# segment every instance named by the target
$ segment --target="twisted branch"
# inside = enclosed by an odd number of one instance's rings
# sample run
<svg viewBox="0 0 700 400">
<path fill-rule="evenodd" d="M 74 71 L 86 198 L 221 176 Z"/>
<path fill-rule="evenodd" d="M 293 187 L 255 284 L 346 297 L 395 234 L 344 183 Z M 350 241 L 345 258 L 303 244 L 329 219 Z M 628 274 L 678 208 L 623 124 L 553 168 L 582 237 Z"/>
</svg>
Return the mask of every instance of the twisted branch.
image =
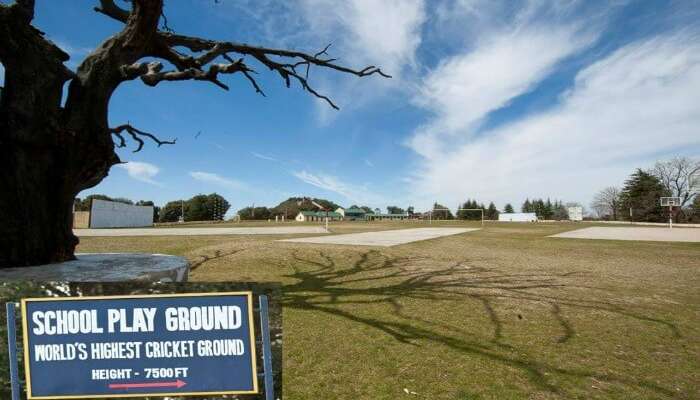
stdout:
<svg viewBox="0 0 700 400">
<path fill-rule="evenodd" d="M 322 67 L 361 77 L 377 74 L 386 78 L 392 78 L 378 67 L 371 65 L 361 69 L 354 69 L 336 63 L 337 59 L 328 57 L 329 44 L 319 52 L 312 54 L 296 51 L 255 46 L 242 43 L 210 40 L 173 33 L 167 26 L 167 21 L 163 16 L 165 29 L 156 32 L 145 56 L 149 56 L 164 59 L 173 65 L 178 70 L 162 72 L 162 65 L 156 62 L 135 64 L 122 66 L 123 75 L 125 79 L 141 78 L 147 85 L 154 86 L 163 81 L 198 80 L 211 82 L 228 91 L 228 86 L 218 80 L 218 74 L 241 72 L 252 85 L 256 93 L 265 94 L 253 76 L 255 71 L 244 64 L 244 56 L 249 56 L 276 73 L 284 80 L 286 86 L 290 88 L 292 80 L 297 81 L 304 90 L 316 97 L 323 100 L 335 109 L 340 109 L 330 98 L 316 91 L 309 83 L 309 73 L 312 66 Z M 120 22 L 126 22 L 130 13 L 116 5 L 113 0 L 100 0 L 101 6 L 94 9 Z M 185 54 L 175 49 L 179 47 L 186 48 L 193 55 Z M 220 57 L 229 62 L 211 64 Z M 231 54 L 237 54 L 243 57 L 232 57 Z M 299 71 L 300 66 L 305 69 Z"/>
<path fill-rule="evenodd" d="M 135 128 L 127 123 L 114 128 L 110 128 L 109 132 L 117 137 L 118 140 L 117 147 L 122 148 L 126 146 L 126 142 L 122 134 L 125 130 L 138 144 L 138 148 L 132 152 L 138 152 L 144 147 L 144 140 L 139 136 L 143 136 L 149 138 L 159 146 L 166 144 L 175 144 L 177 139 L 173 139 L 172 141 L 167 141 L 161 140 L 154 135 Z"/>
</svg>

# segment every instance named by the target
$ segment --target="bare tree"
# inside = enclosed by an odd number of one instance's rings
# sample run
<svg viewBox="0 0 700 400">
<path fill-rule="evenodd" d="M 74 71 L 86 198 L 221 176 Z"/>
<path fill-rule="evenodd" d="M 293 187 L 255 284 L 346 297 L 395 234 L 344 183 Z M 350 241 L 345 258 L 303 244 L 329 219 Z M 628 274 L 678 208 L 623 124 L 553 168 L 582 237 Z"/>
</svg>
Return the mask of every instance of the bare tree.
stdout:
<svg viewBox="0 0 700 400">
<path fill-rule="evenodd" d="M 131 0 L 122 7 L 111 0 L 101 0 L 95 10 L 123 24 L 123 30 L 101 43 L 73 72 L 63 64 L 70 57 L 31 25 L 35 8 L 35 0 L 18 0 L 12 5 L 0 5 L 0 62 L 5 68 L 5 84 L 0 101 L 0 229 L 0 267 L 31 265 L 73 259 L 77 239 L 71 231 L 73 199 L 80 191 L 97 185 L 108 173 L 110 167 L 121 162 L 114 147 L 126 147 L 128 139 L 135 142 L 136 151 L 141 150 L 147 140 L 159 145 L 172 144 L 176 140 L 161 140 L 155 135 L 136 128 L 127 122 L 115 127 L 108 127 L 108 106 L 110 98 L 121 83 L 139 78 L 147 86 L 155 86 L 165 81 L 195 80 L 211 83 L 225 90 L 229 88 L 222 80 L 223 75 L 238 74 L 248 81 L 257 93 L 265 94 L 256 80 L 251 61 L 279 75 L 288 87 L 295 82 L 305 91 L 337 108 L 330 98 L 316 91 L 309 82 L 309 70 L 313 65 L 361 77 L 377 74 L 389 78 L 376 66 L 354 69 L 339 64 L 327 55 L 328 46 L 315 54 L 255 46 L 241 43 L 211 40 L 174 33 L 167 25 L 163 12 L 163 0 Z M 69 82 L 65 106 L 61 106 L 65 82 Z M 165 69 L 162 61 L 168 62 L 173 68 Z"/>
<path fill-rule="evenodd" d="M 591 208 L 595 211 L 598 216 L 602 218 L 609 217 L 613 220 L 617 220 L 617 213 L 620 202 L 620 189 L 614 186 L 610 186 L 603 189 L 596 194 L 591 204 Z"/>
<path fill-rule="evenodd" d="M 667 190 L 675 197 L 679 197 L 681 202 L 681 208 L 692 202 L 693 197 L 696 195 L 691 189 L 691 178 L 696 174 L 700 173 L 700 161 L 695 160 L 685 157 L 676 157 L 667 161 L 657 161 L 651 173 L 658 178 Z"/>
</svg>

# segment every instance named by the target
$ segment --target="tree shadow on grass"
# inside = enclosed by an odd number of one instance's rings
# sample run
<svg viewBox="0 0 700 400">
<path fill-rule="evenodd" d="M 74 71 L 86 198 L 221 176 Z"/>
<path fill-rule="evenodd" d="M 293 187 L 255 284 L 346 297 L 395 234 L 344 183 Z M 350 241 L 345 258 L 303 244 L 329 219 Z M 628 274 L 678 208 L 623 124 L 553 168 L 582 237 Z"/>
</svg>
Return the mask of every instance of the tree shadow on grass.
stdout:
<svg viewBox="0 0 700 400">
<path fill-rule="evenodd" d="M 562 312 L 561 306 L 573 309 L 595 310 L 665 326 L 676 339 L 682 336 L 674 323 L 633 312 L 611 302 L 570 297 L 562 291 L 567 288 L 597 289 L 570 283 L 568 278 L 584 277 L 587 272 L 571 272 L 556 274 L 505 274 L 497 269 L 473 266 L 474 262 L 467 260 L 440 266 L 438 262 L 426 258 L 406 257 L 390 258 L 376 251 L 370 251 L 360 254 L 359 259 L 349 266 L 338 266 L 333 258 L 321 251 L 317 259 L 300 256 L 298 252 L 293 252 L 293 262 L 271 261 L 292 269 L 293 273 L 284 276 L 294 282 L 283 286 L 282 306 L 303 310 L 325 313 L 371 327 L 389 335 L 399 342 L 414 346 L 427 342 L 445 346 L 463 353 L 486 358 L 495 362 L 517 368 L 525 373 L 531 383 L 542 390 L 557 393 L 563 392 L 548 375 L 556 374 L 578 378 L 588 378 L 646 389 L 668 396 L 675 395 L 673 391 L 652 382 L 609 373 L 600 373 L 582 368 L 565 368 L 530 358 L 503 342 L 503 324 L 493 304 L 495 300 L 503 299 L 546 306 L 552 318 L 562 329 L 555 343 L 565 343 L 577 334 Z M 480 302 L 493 328 L 492 339 L 488 341 L 468 339 L 473 335 L 453 325 L 419 318 L 404 313 L 400 300 L 407 299 L 440 301 L 447 300 L 462 300 L 466 298 Z M 371 305 L 382 304 L 392 307 L 394 319 L 369 316 L 348 310 L 344 305 Z"/>
</svg>

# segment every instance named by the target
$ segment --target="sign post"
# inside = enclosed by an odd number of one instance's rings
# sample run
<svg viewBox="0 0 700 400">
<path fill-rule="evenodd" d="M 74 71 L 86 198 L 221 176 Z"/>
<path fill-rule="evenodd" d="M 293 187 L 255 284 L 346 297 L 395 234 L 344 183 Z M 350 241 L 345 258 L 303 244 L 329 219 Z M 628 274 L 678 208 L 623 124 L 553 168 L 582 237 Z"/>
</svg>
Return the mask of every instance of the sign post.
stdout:
<svg viewBox="0 0 700 400">
<path fill-rule="evenodd" d="M 84 399 L 100 397 L 120 397 L 249 394 L 259 393 L 251 292 L 219 293 L 89 297 L 67 297 L 22 299 L 22 321 L 27 399 Z M 263 342 L 263 372 L 267 399 L 274 399 L 266 296 L 260 296 L 261 331 Z M 8 338 L 13 400 L 19 400 L 20 385 L 17 364 L 14 303 L 7 303 Z"/>
<path fill-rule="evenodd" d="M 274 400 L 274 390 L 273 375 L 271 351 L 271 343 L 269 331 L 268 304 L 267 296 L 263 295 L 259 296 L 260 314 L 260 318 L 262 337 L 263 369 L 264 380 L 265 398 L 267 400 Z"/>
<path fill-rule="evenodd" d="M 16 332 L 16 311 L 17 303 L 6 303 L 7 326 L 8 344 L 8 351 L 12 400 L 20 400 L 20 386 L 18 362 L 17 355 Z"/>
</svg>

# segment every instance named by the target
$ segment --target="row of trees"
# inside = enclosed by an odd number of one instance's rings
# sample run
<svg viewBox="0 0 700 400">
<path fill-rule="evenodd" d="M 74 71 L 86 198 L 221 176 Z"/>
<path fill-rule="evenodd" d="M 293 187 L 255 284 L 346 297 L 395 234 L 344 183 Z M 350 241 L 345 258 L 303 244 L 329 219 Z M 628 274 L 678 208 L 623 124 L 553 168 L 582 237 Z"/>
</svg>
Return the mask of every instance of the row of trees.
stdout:
<svg viewBox="0 0 700 400">
<path fill-rule="evenodd" d="M 230 203 L 222 196 L 216 193 L 206 195 L 200 194 L 195 196 L 187 200 L 177 200 L 168 202 L 161 210 L 159 218 L 159 222 L 178 222 L 182 216 L 184 210 L 184 221 L 220 221 L 224 219 L 226 213 L 230 207 Z"/>
<path fill-rule="evenodd" d="M 481 212 L 477 212 L 482 209 L 484 219 L 491 220 L 498 220 L 499 211 L 493 202 L 489 203 L 487 208 L 483 203 L 479 203 L 475 200 L 470 199 L 461 204 L 459 204 L 456 216 L 457 219 L 470 220 L 481 220 Z"/>
<path fill-rule="evenodd" d="M 556 200 L 553 203 L 549 198 L 545 201 L 541 199 L 526 199 L 521 207 L 521 212 L 534 213 L 539 217 L 548 220 L 565 220 L 569 218 L 568 214 L 567 207 L 562 201 Z M 576 205 L 572 203 L 571 206 Z"/>
<path fill-rule="evenodd" d="M 691 186 L 691 177 L 700 173 L 700 161 L 684 157 L 677 157 L 670 160 L 657 162 L 653 168 L 647 171 L 638 168 L 624 183 L 622 188 L 612 186 L 604 188 L 596 194 L 592 202 L 591 207 L 598 217 L 607 220 L 620 220 L 654 222 L 666 222 L 669 217 L 669 208 L 660 206 L 660 197 L 678 197 L 681 205 L 674 210 L 674 221 L 679 222 L 700 222 L 700 197 Z"/>
<path fill-rule="evenodd" d="M 387 209 L 387 213 L 390 214 L 406 214 L 406 210 L 397 206 L 388 206 Z"/>
<path fill-rule="evenodd" d="M 210 221 L 223 220 L 226 213 L 230 207 L 230 203 L 223 197 L 216 193 L 206 195 L 200 194 L 195 196 L 187 200 L 177 200 L 168 202 L 162 209 L 155 205 L 153 201 L 148 201 L 140 200 L 135 202 L 127 198 L 118 197 L 114 198 L 103 194 L 97 194 L 89 195 L 82 199 L 76 197 L 74 211 L 90 211 L 92 206 L 92 199 L 111 201 L 132 205 L 143 206 L 153 206 L 153 222 L 177 222 L 183 214 L 184 209 L 184 221 Z"/>
</svg>

